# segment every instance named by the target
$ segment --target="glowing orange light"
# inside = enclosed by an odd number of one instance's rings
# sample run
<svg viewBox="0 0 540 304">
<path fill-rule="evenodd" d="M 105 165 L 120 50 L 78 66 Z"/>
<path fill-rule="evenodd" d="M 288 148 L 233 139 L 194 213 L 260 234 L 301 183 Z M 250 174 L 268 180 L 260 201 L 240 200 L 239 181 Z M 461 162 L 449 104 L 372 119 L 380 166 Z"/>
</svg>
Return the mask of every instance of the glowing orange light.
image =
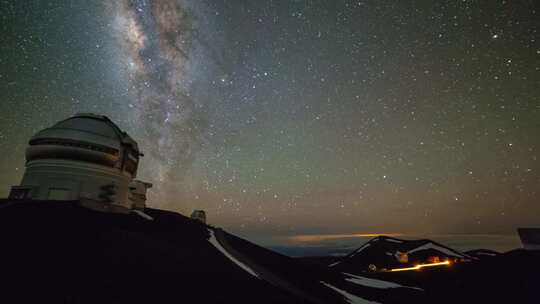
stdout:
<svg viewBox="0 0 540 304">
<path fill-rule="evenodd" d="M 297 235 L 288 237 L 289 241 L 306 242 L 313 242 L 320 241 L 337 239 L 354 238 L 368 238 L 382 236 L 401 236 L 401 234 L 395 233 L 353 233 L 349 234 L 329 234 L 307 235 Z"/>
<path fill-rule="evenodd" d="M 400 268 L 392 269 L 389 271 L 392 272 L 403 271 L 418 270 L 425 267 L 430 267 L 446 265 L 450 265 L 451 263 L 448 259 L 447 261 L 435 263 L 421 264 L 417 265 L 413 267 Z"/>
</svg>

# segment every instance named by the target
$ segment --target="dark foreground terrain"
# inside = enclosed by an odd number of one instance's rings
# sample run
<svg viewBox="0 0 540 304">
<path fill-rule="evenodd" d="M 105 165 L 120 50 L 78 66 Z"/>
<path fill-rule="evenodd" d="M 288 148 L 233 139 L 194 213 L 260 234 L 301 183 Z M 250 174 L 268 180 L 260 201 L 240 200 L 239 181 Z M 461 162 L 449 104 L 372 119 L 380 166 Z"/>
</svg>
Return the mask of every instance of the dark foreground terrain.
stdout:
<svg viewBox="0 0 540 304">
<path fill-rule="evenodd" d="M 400 242 L 384 237 L 372 240 L 344 258 L 324 258 L 294 259 L 271 251 L 218 229 L 190 219 L 174 212 L 151 209 L 145 211 L 153 220 L 146 219 L 136 214 L 114 214 L 97 212 L 78 206 L 78 202 L 24 201 L 0 200 L 0 228 L 2 232 L 0 256 L 0 303 L 538 303 L 538 277 L 540 273 L 540 253 L 536 251 L 516 250 L 502 254 L 481 250 L 464 254 L 427 240 L 414 243 Z M 375 262 L 382 268 L 387 261 L 393 261 L 388 252 L 398 249 L 412 251 L 411 257 L 421 258 L 423 254 L 442 251 L 460 261 L 448 267 L 424 269 L 420 271 L 394 272 L 365 271 L 365 266 Z"/>
<path fill-rule="evenodd" d="M 390 280 L 421 287 L 425 290 L 427 296 L 434 303 L 540 303 L 538 284 L 538 277 L 540 273 L 540 252 L 518 249 L 493 257 L 467 263 L 458 263 L 448 267 L 425 269 L 418 271 L 391 273 L 378 273 L 374 275 L 383 280 Z"/>
<path fill-rule="evenodd" d="M 386 281 L 396 282 L 403 285 L 419 287 L 423 289 L 428 303 L 540 303 L 538 284 L 538 277 L 540 273 L 540 251 L 534 251 L 518 249 L 503 253 L 482 249 L 462 253 L 430 240 L 417 240 L 409 241 L 386 237 L 379 237 L 371 240 L 346 256 L 341 258 L 331 257 L 316 257 L 298 258 L 304 262 L 319 265 L 324 265 L 336 271 L 371 277 Z M 441 256 L 456 261 L 449 266 L 436 267 L 410 271 L 396 272 L 376 272 L 368 271 L 367 265 L 374 264 L 380 268 L 385 267 L 389 269 L 399 266 L 391 253 L 398 251 L 409 252 L 414 264 L 429 255 Z"/>
<path fill-rule="evenodd" d="M 153 220 L 146 219 L 136 214 L 114 214 L 97 212 L 78 206 L 78 202 L 26 201 L 0 200 L 0 228 L 2 232 L 0 256 L 0 303 L 373 303 L 430 303 L 423 290 L 365 276 L 344 274 L 326 267 L 300 261 L 271 251 L 215 228 L 203 224 L 173 212 L 151 209 L 145 211 Z"/>
</svg>

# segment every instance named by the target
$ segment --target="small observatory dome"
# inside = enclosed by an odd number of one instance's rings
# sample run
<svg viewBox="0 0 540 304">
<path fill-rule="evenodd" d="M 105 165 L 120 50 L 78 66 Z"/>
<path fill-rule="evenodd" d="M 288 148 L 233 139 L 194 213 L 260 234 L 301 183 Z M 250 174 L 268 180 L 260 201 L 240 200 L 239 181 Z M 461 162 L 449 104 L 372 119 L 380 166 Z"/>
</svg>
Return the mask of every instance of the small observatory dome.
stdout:
<svg viewBox="0 0 540 304">
<path fill-rule="evenodd" d="M 191 219 L 198 221 L 202 223 L 206 223 L 207 222 L 206 213 L 204 210 L 194 210 L 191 215 Z"/>
<path fill-rule="evenodd" d="M 105 211 L 114 211 L 119 208 L 129 210 L 133 208 L 133 201 L 128 198 L 129 185 L 136 176 L 140 154 L 137 143 L 106 116 L 91 114 L 78 114 L 40 131 L 31 138 L 26 153 L 26 169 L 20 186 L 13 186 L 10 194 L 10 198 L 19 199 L 48 200 L 79 200 L 84 205 Z"/>
</svg>

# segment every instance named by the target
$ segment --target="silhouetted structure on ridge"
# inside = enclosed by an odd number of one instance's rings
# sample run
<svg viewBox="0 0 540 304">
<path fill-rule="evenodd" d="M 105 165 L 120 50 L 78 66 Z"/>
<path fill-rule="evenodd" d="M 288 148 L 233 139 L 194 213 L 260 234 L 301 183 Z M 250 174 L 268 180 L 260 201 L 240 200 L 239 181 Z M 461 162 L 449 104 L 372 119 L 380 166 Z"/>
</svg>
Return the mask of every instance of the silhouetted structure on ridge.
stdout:
<svg viewBox="0 0 540 304">
<path fill-rule="evenodd" d="M 207 221 L 206 216 L 206 212 L 203 210 L 194 210 L 191 215 L 191 219 L 199 221 L 203 223 L 206 223 Z"/>
</svg>

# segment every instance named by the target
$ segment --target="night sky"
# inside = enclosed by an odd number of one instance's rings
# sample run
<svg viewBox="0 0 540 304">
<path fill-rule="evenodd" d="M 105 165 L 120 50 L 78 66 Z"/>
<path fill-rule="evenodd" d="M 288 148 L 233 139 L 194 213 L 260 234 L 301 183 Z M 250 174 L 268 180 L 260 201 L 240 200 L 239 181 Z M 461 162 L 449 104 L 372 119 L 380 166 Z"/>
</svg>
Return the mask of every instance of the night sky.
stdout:
<svg viewBox="0 0 540 304">
<path fill-rule="evenodd" d="M 31 134 L 77 112 L 105 113 L 138 141 L 144 153 L 139 178 L 153 183 L 149 206 L 189 213 L 195 208 L 207 210 L 209 222 L 244 236 L 331 233 L 512 233 L 516 227 L 536 225 L 540 222 L 540 6 L 538 1 L 221 1 L 178 0 L 90 1 L 12 1 L 0 1 L 0 156 L 0 196 L 7 196 L 10 186 L 18 184 L 24 170 L 24 151 Z"/>
</svg>

